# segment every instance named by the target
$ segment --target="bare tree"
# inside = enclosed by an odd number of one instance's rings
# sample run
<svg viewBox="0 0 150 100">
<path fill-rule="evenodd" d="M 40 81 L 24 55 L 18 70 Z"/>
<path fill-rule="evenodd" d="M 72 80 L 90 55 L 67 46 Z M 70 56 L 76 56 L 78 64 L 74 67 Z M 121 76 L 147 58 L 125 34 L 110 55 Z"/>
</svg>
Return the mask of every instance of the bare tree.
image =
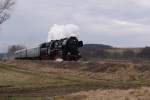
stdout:
<svg viewBox="0 0 150 100">
<path fill-rule="evenodd" d="M 8 55 L 12 55 L 18 50 L 25 49 L 26 47 L 22 45 L 11 45 L 13 46 L 9 46 L 8 51 Z"/>
<path fill-rule="evenodd" d="M 0 0 L 0 24 L 1 24 L 6 21 L 6 20 L 10 18 L 10 11 L 12 7 L 15 3 L 15 1 L 13 0 Z"/>
</svg>

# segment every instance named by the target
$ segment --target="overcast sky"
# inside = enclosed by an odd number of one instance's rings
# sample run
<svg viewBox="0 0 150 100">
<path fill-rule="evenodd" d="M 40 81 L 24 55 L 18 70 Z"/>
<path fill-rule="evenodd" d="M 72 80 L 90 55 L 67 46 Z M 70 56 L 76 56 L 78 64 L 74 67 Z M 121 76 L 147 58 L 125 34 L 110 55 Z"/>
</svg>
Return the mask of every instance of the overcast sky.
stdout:
<svg viewBox="0 0 150 100">
<path fill-rule="evenodd" d="M 24 44 L 29 47 L 34 46 L 42 42 L 46 41 L 49 29 L 49 28 L 55 24 L 74 24 L 80 26 L 80 38 L 86 43 L 94 43 L 107 44 L 119 47 L 133 47 L 150 46 L 150 0 L 17 0 L 17 3 L 12 11 L 11 18 L 0 27 L 0 52 L 5 51 L 8 45 L 15 44 Z"/>
</svg>

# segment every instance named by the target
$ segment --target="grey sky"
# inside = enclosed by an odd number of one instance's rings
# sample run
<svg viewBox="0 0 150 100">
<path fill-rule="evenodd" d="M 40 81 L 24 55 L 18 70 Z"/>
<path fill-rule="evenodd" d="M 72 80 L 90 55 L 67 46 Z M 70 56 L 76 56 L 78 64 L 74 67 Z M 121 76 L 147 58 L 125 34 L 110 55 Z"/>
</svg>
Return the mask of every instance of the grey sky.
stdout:
<svg viewBox="0 0 150 100">
<path fill-rule="evenodd" d="M 1 26 L 0 37 L 0 52 L 5 51 L 8 45 L 15 44 L 24 44 L 29 47 L 34 46 L 42 42 L 46 41 L 49 29 L 54 24 L 74 24 L 79 26 L 81 35 L 80 34 L 81 39 L 85 41 L 85 43 L 98 43 L 109 44 L 115 46 L 128 47 L 132 47 L 150 46 L 150 0 L 17 0 L 17 3 L 13 9 L 11 18 L 5 23 Z"/>
</svg>

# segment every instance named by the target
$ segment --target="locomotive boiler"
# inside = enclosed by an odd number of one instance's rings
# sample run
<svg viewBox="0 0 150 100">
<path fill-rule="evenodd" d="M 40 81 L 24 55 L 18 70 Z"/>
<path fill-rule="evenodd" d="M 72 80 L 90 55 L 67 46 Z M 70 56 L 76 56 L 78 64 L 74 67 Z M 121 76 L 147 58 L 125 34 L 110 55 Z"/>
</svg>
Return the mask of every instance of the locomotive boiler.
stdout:
<svg viewBox="0 0 150 100">
<path fill-rule="evenodd" d="M 43 60 L 41 59 L 46 59 L 57 60 L 55 59 L 60 58 L 66 61 L 72 61 L 72 60 L 76 61 L 80 59 L 81 57 L 80 53 L 78 49 L 83 46 L 83 42 L 78 40 L 76 37 L 68 37 L 70 38 L 66 38 L 58 40 L 52 40 L 49 42 L 43 43 L 38 46 L 38 47 L 27 49 L 19 50 L 15 52 L 15 59 L 32 59 L 30 60 L 38 59 Z"/>
</svg>

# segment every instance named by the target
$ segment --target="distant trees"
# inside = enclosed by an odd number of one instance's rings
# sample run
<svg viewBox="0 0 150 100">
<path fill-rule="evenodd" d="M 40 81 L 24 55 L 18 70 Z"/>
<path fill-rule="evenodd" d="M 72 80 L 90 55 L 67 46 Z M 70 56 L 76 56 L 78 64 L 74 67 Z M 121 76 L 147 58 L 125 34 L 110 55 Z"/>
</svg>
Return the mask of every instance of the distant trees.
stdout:
<svg viewBox="0 0 150 100">
<path fill-rule="evenodd" d="M 121 55 L 125 58 L 135 58 L 136 55 L 134 51 L 132 50 L 125 50 L 124 52 L 123 50 L 123 55 Z"/>
<path fill-rule="evenodd" d="M 150 47 L 146 47 L 143 49 L 142 50 L 138 55 L 139 57 L 144 58 L 150 58 Z"/>
<path fill-rule="evenodd" d="M 6 20 L 10 18 L 10 11 L 12 7 L 15 3 L 15 1 L 13 0 L 0 0 L 0 24 L 4 23 Z"/>
<path fill-rule="evenodd" d="M 11 45 L 13 46 L 9 46 L 8 51 L 8 55 L 14 55 L 14 53 L 18 50 L 25 49 L 26 47 L 22 45 Z"/>
<path fill-rule="evenodd" d="M 98 46 L 97 45 L 93 47 L 93 45 L 84 45 L 84 47 L 80 50 L 81 52 L 81 56 L 82 54 L 83 59 L 87 60 L 88 59 L 150 59 L 150 47 L 140 48 L 124 48 L 126 49 L 122 48 L 106 48 Z"/>
</svg>

